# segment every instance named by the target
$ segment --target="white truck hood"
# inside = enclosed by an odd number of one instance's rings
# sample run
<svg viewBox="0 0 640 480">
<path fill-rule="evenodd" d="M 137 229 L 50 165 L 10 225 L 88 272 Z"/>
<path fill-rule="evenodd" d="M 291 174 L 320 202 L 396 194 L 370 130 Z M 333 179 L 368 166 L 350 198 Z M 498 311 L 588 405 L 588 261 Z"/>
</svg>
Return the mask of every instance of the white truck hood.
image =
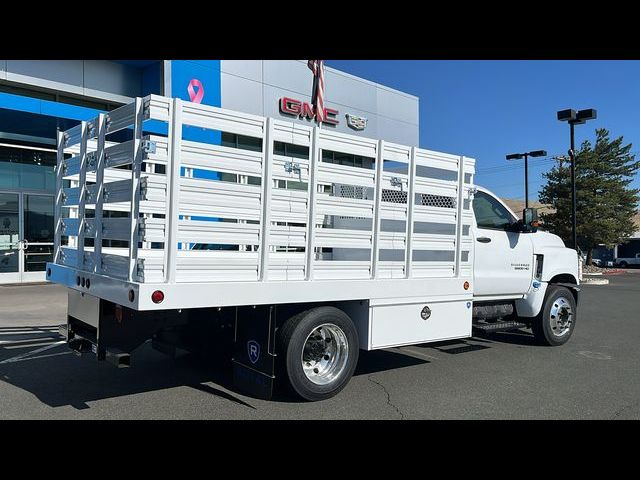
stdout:
<svg viewBox="0 0 640 480">
<path fill-rule="evenodd" d="M 538 231 L 532 235 L 532 239 L 534 254 L 543 254 L 544 252 L 538 250 L 550 248 L 566 248 L 562 239 L 558 236 L 554 234 L 548 232 L 542 231 Z"/>
<path fill-rule="evenodd" d="M 575 282 L 578 283 L 579 279 L 579 259 L 576 251 L 566 247 L 560 237 L 551 233 L 542 231 L 539 231 L 531 235 L 534 255 L 544 255 L 544 263 L 542 281 L 549 281 L 557 275 L 568 274 L 574 277 Z"/>
</svg>

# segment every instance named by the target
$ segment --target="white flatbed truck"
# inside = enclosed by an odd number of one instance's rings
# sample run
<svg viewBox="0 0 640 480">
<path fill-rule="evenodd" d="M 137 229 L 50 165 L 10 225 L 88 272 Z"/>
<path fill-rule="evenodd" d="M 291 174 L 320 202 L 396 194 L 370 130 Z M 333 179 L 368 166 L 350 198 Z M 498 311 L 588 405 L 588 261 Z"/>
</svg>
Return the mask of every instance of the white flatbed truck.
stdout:
<svg viewBox="0 0 640 480">
<path fill-rule="evenodd" d="M 356 367 L 359 351 L 469 337 L 475 332 L 531 328 L 536 339 L 547 346 L 564 344 L 576 326 L 579 257 L 556 236 L 537 229 L 536 211 L 527 208 L 521 221 L 490 191 L 474 186 L 474 159 L 335 132 L 329 127 L 308 126 L 152 95 L 58 133 L 54 260 L 47 264 L 46 279 L 68 287 L 68 323 L 63 328 L 69 346 L 78 353 L 90 352 L 121 367 L 130 365 L 130 353 L 146 341 L 167 354 L 179 349 L 216 353 L 231 362 L 236 388 L 262 398 L 270 398 L 278 381 L 306 400 L 321 400 L 337 394 L 348 382 Z M 203 143 L 187 139 L 195 129 L 210 132 L 217 142 Z"/>
</svg>

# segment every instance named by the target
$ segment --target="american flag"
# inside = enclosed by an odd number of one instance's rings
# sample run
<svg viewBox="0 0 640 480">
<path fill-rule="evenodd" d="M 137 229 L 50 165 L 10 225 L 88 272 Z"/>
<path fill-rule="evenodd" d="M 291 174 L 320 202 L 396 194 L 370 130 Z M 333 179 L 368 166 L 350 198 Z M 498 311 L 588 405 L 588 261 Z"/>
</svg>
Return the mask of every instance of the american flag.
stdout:
<svg viewBox="0 0 640 480">
<path fill-rule="evenodd" d="M 316 120 L 320 123 L 324 121 L 324 60 L 308 60 L 308 68 L 312 71 L 314 78 L 312 96 L 312 103 L 315 107 L 316 115 Z"/>
</svg>

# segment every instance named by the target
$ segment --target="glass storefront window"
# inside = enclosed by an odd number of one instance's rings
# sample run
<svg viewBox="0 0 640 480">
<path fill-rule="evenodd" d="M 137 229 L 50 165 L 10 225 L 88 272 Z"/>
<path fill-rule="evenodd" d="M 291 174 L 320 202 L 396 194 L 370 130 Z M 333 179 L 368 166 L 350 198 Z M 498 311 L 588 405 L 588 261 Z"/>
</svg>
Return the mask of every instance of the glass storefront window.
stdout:
<svg viewBox="0 0 640 480">
<path fill-rule="evenodd" d="M 54 204 L 52 196 L 34 195 L 25 195 L 23 200 L 24 204 L 24 236 L 31 242 L 43 242 L 45 243 L 54 241 Z"/>
<path fill-rule="evenodd" d="M 0 192 L 0 273 L 18 272 L 19 244 L 19 198 L 18 194 Z"/>
<path fill-rule="evenodd" d="M 56 155 L 54 152 L 50 152 L 0 146 L 0 189 L 19 189 L 40 190 L 48 192 L 54 192 L 55 188 L 55 173 Z"/>
</svg>

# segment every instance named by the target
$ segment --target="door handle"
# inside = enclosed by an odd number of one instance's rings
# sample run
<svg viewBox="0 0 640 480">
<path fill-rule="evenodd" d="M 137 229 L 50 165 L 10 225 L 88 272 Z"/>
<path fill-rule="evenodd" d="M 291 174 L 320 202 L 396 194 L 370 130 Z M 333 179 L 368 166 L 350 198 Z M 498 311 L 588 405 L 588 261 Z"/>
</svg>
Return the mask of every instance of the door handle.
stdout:
<svg viewBox="0 0 640 480">
<path fill-rule="evenodd" d="M 491 238 L 487 237 L 478 237 L 477 240 L 478 242 L 483 243 L 489 243 L 491 242 Z"/>
</svg>

